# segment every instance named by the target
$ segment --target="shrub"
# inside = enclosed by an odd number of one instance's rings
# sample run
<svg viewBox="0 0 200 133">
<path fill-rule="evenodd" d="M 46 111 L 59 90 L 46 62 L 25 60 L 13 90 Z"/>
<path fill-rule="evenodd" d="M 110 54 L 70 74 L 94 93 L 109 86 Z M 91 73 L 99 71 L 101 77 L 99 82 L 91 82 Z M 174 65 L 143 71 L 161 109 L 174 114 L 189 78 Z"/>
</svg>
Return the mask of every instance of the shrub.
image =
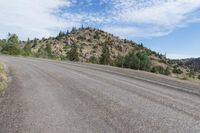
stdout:
<svg viewBox="0 0 200 133">
<path fill-rule="evenodd" d="M 36 37 L 33 42 L 33 44 L 32 48 L 34 48 L 38 45 Z"/>
<path fill-rule="evenodd" d="M 67 56 L 70 61 L 79 61 L 78 50 L 77 52 L 78 49 L 76 44 L 72 45 L 72 47 L 70 51 L 69 51 Z"/>
<path fill-rule="evenodd" d="M 200 75 L 198 75 L 198 79 L 200 79 Z"/>
<path fill-rule="evenodd" d="M 48 58 L 48 55 L 47 51 L 46 51 L 42 48 L 40 48 L 37 53 L 35 53 L 36 58 L 37 57 Z"/>
<path fill-rule="evenodd" d="M 15 34 L 9 34 L 8 37 L 7 41 L 6 42 L 6 43 L 2 49 L 2 53 L 12 55 L 19 55 L 21 52 L 21 48 L 20 50 L 18 36 Z"/>
<path fill-rule="evenodd" d="M 188 75 L 189 75 L 190 78 L 195 78 L 195 72 L 192 70 L 191 70 Z"/>
<path fill-rule="evenodd" d="M 173 70 L 173 73 L 178 74 L 182 74 L 184 72 L 179 68 L 175 67 Z"/>
<path fill-rule="evenodd" d="M 151 63 L 149 58 L 146 52 L 140 52 L 135 55 L 139 58 L 140 62 L 140 70 L 142 70 L 149 71 L 151 66 Z"/>
<path fill-rule="evenodd" d="M 115 59 L 114 64 L 114 66 L 121 67 L 123 68 L 124 66 L 125 61 L 124 63 L 125 60 L 123 56 L 119 56 Z"/>
<path fill-rule="evenodd" d="M 102 64 L 106 65 L 110 64 L 111 58 L 110 60 L 110 55 L 109 48 L 105 45 L 104 44 L 102 51 L 102 53 L 100 59 L 100 64 Z"/>
<path fill-rule="evenodd" d="M 133 51 L 131 52 L 127 55 L 125 57 L 119 56 L 117 58 L 114 62 L 114 65 L 120 67 L 130 68 L 132 69 L 139 70 L 150 71 L 151 66 L 151 62 L 149 58 L 145 52 L 140 52 L 136 53 Z"/>
<path fill-rule="evenodd" d="M 171 73 L 169 67 L 166 68 L 166 69 L 161 66 L 154 66 L 153 68 L 152 66 L 151 72 L 156 73 L 162 74 L 165 75 L 170 75 Z"/>
<path fill-rule="evenodd" d="M 89 59 L 90 64 L 91 63 L 98 64 L 99 63 L 98 59 L 94 56 L 91 56 Z"/>
<path fill-rule="evenodd" d="M 189 79 L 185 76 L 180 79 L 184 80 L 188 80 Z"/>
<path fill-rule="evenodd" d="M 162 66 L 154 66 L 153 68 L 152 66 L 151 72 L 155 73 L 164 74 L 165 70 Z"/>
<path fill-rule="evenodd" d="M 52 49 L 52 47 L 50 43 L 48 43 L 47 45 L 46 43 L 46 47 L 45 51 L 47 52 L 48 56 L 48 57 L 53 58 Z"/>
<path fill-rule="evenodd" d="M 0 80 L 1 78 L 0 83 L 0 95 L 1 97 L 4 93 L 4 89 L 7 87 L 8 81 L 7 73 L 6 72 L 3 64 L 1 62 L 0 64 Z"/>
<path fill-rule="evenodd" d="M 129 53 L 126 57 L 125 55 L 124 66 L 127 68 L 131 68 L 132 69 L 139 70 L 140 68 L 140 60 L 136 55 L 135 53 Z"/>
<path fill-rule="evenodd" d="M 29 39 L 28 40 L 26 44 L 23 49 L 24 53 L 23 51 L 23 55 L 28 56 L 32 55 L 31 54 L 31 45 Z"/>
<path fill-rule="evenodd" d="M 170 69 L 171 68 L 167 67 L 164 72 L 164 75 L 170 75 L 171 74 Z"/>
</svg>

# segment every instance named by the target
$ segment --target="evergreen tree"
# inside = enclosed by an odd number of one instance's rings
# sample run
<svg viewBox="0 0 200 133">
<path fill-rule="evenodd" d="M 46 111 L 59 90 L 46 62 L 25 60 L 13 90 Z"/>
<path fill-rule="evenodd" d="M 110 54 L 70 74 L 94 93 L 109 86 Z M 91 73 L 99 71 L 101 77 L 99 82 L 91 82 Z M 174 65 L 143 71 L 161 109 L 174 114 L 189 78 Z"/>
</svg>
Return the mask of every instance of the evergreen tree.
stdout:
<svg viewBox="0 0 200 133">
<path fill-rule="evenodd" d="M 119 55 L 114 62 L 114 65 L 118 67 L 122 67 L 123 69 L 125 62 L 125 61 L 124 57 Z"/>
<path fill-rule="evenodd" d="M 100 59 L 100 64 L 102 64 L 106 65 L 110 64 L 110 55 L 109 48 L 105 45 L 104 44 L 102 51 L 102 53 Z"/>
<path fill-rule="evenodd" d="M 140 52 L 136 54 L 136 55 L 140 61 L 140 68 L 138 69 L 148 71 L 150 70 L 150 66 L 151 66 L 150 60 L 148 56 L 145 52 Z"/>
<path fill-rule="evenodd" d="M 150 71 L 151 66 L 151 62 L 149 58 L 146 53 L 142 52 L 135 53 L 133 50 L 132 52 L 131 52 L 124 57 L 119 56 L 117 59 L 116 61 L 115 59 L 115 65 L 121 67 L 129 68 L 133 69 L 140 70 Z"/>
<path fill-rule="evenodd" d="M 76 44 L 73 44 L 71 49 L 68 53 L 68 55 L 67 55 L 69 60 L 72 61 L 79 61 L 78 50 L 78 48 Z"/>
<path fill-rule="evenodd" d="M 57 39 L 61 38 L 65 36 L 65 33 L 61 31 L 60 31 L 57 37 Z"/>
<path fill-rule="evenodd" d="M 30 56 L 31 54 L 31 44 L 29 38 L 28 38 L 27 42 L 23 49 L 26 56 Z"/>
<path fill-rule="evenodd" d="M 53 56 L 52 51 L 52 47 L 50 43 L 49 42 L 46 46 L 46 52 L 48 53 L 48 57 L 52 58 Z"/>
<path fill-rule="evenodd" d="M 6 39 L 2 39 L 4 40 L 0 40 L 0 51 L 5 47 L 6 43 Z"/>
<path fill-rule="evenodd" d="M 99 63 L 98 58 L 97 59 L 94 55 L 90 57 L 89 60 L 90 63 L 98 64 Z"/>
<path fill-rule="evenodd" d="M 38 43 L 37 44 L 37 39 L 35 37 L 32 48 L 35 48 L 36 47 Z"/>
<path fill-rule="evenodd" d="M 71 30 L 72 33 L 77 31 L 76 27 L 72 27 L 72 32 Z"/>
<path fill-rule="evenodd" d="M 127 56 L 125 56 L 124 66 L 127 68 L 136 69 L 136 70 L 140 69 L 140 60 L 136 55 L 134 52 L 129 53 Z"/>
<path fill-rule="evenodd" d="M 3 47 L 2 52 L 2 53 L 12 55 L 19 55 L 21 52 L 19 45 L 19 43 L 18 36 L 15 34 L 10 34 L 9 32 L 8 36 L 8 40 L 7 38 L 6 45 Z"/>
</svg>

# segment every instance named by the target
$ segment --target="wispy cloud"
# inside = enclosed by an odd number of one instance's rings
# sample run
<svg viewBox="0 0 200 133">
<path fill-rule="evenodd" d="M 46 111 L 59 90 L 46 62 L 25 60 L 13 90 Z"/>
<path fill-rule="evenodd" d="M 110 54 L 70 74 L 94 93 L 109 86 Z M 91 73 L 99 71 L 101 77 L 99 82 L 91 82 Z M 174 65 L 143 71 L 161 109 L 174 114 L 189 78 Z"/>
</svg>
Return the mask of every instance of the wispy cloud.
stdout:
<svg viewBox="0 0 200 133">
<path fill-rule="evenodd" d="M 10 32 L 14 32 L 19 34 L 21 38 L 38 36 L 39 37 L 53 35 L 60 30 L 68 29 L 73 26 L 79 26 L 83 24 L 87 26 L 95 26 L 124 37 L 150 37 L 163 36 L 171 33 L 174 29 L 186 26 L 191 23 L 195 23 L 200 22 L 200 12 L 197 11 L 200 7 L 200 0 L 141 0 L 143 1 L 135 0 L 80 0 L 82 1 L 74 0 L 15 0 L 13 3 L 13 0 L 0 0 L 0 19 L 1 17 L 0 26 L 0 31 L 1 29 L 0 37 L 4 37 L 6 33 Z"/>
<path fill-rule="evenodd" d="M 193 58 L 197 58 L 200 56 L 198 55 L 191 55 L 177 54 L 167 54 L 167 58 L 174 59 L 180 59 Z"/>
<path fill-rule="evenodd" d="M 0 37 L 5 37 L 5 35 L 9 32 L 17 33 L 20 37 L 25 39 L 27 37 L 36 37 L 49 36 L 55 33 L 52 31 L 57 28 L 60 29 L 66 26 L 66 25 L 71 26 L 73 25 L 70 22 L 58 17 L 52 14 L 55 12 L 62 6 L 66 6 L 66 7 L 70 6 L 70 1 L 54 0 L 14 0 L 16 1 L 10 0 L 0 0 L 0 19 L 1 17 L 0 26 Z"/>
<path fill-rule="evenodd" d="M 168 34 L 176 28 L 178 27 L 185 26 L 190 23 L 199 21 L 199 15 L 200 13 L 195 12 L 199 7 L 200 9 L 200 1 L 198 0 L 156 0 L 140 1 L 140 2 L 136 0 L 113 0 L 113 8 L 112 13 L 114 17 L 113 18 L 117 24 L 121 27 L 124 27 L 129 29 L 130 30 L 132 29 L 133 33 L 136 31 L 135 36 L 147 37 L 156 36 L 162 36 Z M 139 30 L 136 30 L 135 26 L 136 25 Z M 112 28 L 115 29 L 115 27 Z M 129 25 L 128 27 L 126 26 Z"/>
</svg>

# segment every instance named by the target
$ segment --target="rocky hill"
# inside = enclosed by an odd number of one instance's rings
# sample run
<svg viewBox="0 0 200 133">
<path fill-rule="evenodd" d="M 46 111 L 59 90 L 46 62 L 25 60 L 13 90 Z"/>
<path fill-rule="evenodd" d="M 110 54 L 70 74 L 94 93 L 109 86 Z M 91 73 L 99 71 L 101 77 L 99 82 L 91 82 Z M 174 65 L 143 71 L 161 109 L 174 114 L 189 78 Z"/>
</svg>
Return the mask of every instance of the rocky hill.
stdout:
<svg viewBox="0 0 200 133">
<path fill-rule="evenodd" d="M 135 42 L 120 38 L 102 30 L 88 27 L 89 28 L 80 28 L 78 29 L 74 28 L 70 31 L 65 32 L 61 32 L 55 37 L 44 38 L 40 39 L 36 39 L 24 41 L 19 41 L 17 35 L 14 34 L 9 36 L 9 37 L 6 41 L 5 39 L 0 41 L 1 52 L 5 54 L 18 55 L 38 57 L 46 58 L 50 58 L 62 60 L 67 60 L 85 62 L 95 63 L 107 65 L 111 65 L 115 66 L 147 71 L 168 75 L 170 75 L 174 77 L 178 77 L 182 79 L 194 78 L 198 77 L 198 73 L 193 73 L 191 67 L 187 65 L 189 61 L 185 61 L 185 63 L 182 61 L 177 61 L 168 59 L 163 55 L 149 49 L 143 46 L 143 44 L 138 44 Z"/>
<path fill-rule="evenodd" d="M 89 62 L 90 57 L 96 57 L 97 59 L 101 57 L 103 46 L 105 45 L 108 47 L 110 55 L 111 60 L 115 60 L 119 55 L 124 56 L 128 54 L 129 52 L 134 51 L 144 51 L 148 53 L 154 63 L 159 62 L 161 63 L 166 61 L 164 56 L 144 47 L 142 44 L 138 44 L 132 41 L 127 40 L 125 39 L 121 39 L 118 37 L 111 34 L 98 29 L 92 28 L 83 28 L 77 29 L 73 28 L 71 32 L 60 32 L 58 36 L 54 37 L 44 38 L 40 40 L 38 39 L 30 40 L 29 42 L 32 48 L 31 51 L 36 54 L 40 53 L 41 51 L 45 51 L 45 49 L 49 46 L 51 50 L 51 53 L 53 57 L 62 59 L 62 58 L 66 57 L 71 48 L 76 45 L 79 57 L 79 61 L 84 62 Z M 20 43 L 24 46 L 28 43 L 25 41 Z M 43 55 L 38 55 L 41 56 L 46 56 L 45 54 Z"/>
</svg>

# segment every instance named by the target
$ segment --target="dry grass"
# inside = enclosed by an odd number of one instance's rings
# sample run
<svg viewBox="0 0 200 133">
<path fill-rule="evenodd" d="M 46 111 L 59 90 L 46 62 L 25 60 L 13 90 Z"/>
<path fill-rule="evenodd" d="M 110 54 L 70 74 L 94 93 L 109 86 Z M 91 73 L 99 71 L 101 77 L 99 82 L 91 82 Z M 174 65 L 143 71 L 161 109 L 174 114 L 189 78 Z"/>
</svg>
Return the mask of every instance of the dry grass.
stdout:
<svg viewBox="0 0 200 133">
<path fill-rule="evenodd" d="M 7 72 L 6 71 L 3 63 L 0 63 L 0 95 L 1 97 L 4 93 L 4 90 L 7 86 L 8 81 Z"/>
</svg>

